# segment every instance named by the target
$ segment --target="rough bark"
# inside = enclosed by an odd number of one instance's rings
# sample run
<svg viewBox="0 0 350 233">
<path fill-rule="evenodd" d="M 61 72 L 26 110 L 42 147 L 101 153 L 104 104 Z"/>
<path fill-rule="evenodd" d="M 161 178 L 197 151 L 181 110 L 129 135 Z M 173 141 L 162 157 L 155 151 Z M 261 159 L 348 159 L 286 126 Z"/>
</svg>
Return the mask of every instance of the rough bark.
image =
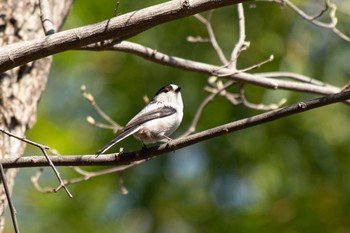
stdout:
<svg viewBox="0 0 350 233">
<path fill-rule="evenodd" d="M 38 103 L 45 88 L 52 59 L 50 56 L 21 66 L 0 74 L 0 127 L 18 136 L 24 137 L 27 130 L 33 126 L 36 120 L 36 112 Z M 38 1 L 34 0 L 0 0 L 0 54 L 2 46 L 45 36 L 40 18 L 40 11 Z M 25 147 L 24 143 L 13 138 L 0 134 L 0 155 L 3 159 L 23 154 Z M 52 0 L 50 3 L 53 23 L 57 30 L 62 24 L 72 4 L 72 0 L 63 1 L 61 0 Z M 4 213 L 6 206 L 6 197 L 1 187 L 0 192 L 0 232 L 4 229 Z M 14 184 L 17 171 L 16 169 L 6 170 L 7 181 L 11 191 Z"/>
</svg>

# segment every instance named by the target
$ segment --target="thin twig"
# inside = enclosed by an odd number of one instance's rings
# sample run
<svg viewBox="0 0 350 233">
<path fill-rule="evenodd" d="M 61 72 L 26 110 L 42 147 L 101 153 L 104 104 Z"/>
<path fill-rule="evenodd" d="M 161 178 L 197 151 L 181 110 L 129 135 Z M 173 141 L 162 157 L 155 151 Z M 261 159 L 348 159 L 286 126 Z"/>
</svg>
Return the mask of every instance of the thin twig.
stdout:
<svg viewBox="0 0 350 233">
<path fill-rule="evenodd" d="M 211 41 L 207 38 L 204 38 L 200 36 L 195 36 L 197 37 L 191 36 L 187 36 L 186 40 L 189 42 L 194 43 L 206 43 Z"/>
<path fill-rule="evenodd" d="M 240 99 L 243 105 L 249 108 L 261 111 L 268 111 L 273 110 L 279 108 L 285 104 L 286 103 L 286 99 L 285 98 L 279 101 L 278 103 L 274 104 L 264 105 L 266 104 L 255 104 L 249 101 L 246 96 L 245 94 L 244 85 L 241 85 L 240 90 Z"/>
<path fill-rule="evenodd" d="M 324 13 L 328 11 L 329 7 L 329 5 L 327 1 L 323 9 L 318 13 L 314 16 L 311 17 L 311 19 L 312 21 L 317 19 L 321 17 Z"/>
<path fill-rule="evenodd" d="M 1 161 L 0 164 L 0 171 L 1 181 L 2 181 L 5 193 L 8 203 L 10 209 L 11 217 L 14 229 L 16 233 L 18 233 L 20 232 L 19 229 L 16 216 L 16 211 L 14 205 L 12 201 L 11 194 L 8 187 L 6 179 L 6 175 Z"/>
<path fill-rule="evenodd" d="M 118 10 L 120 3 L 121 2 L 117 1 L 116 4 L 114 11 L 114 17 L 116 17 L 121 13 L 118 13 Z"/>
<path fill-rule="evenodd" d="M 331 10 L 330 14 L 331 22 L 329 23 L 325 23 L 318 20 L 316 20 L 315 16 L 311 16 L 306 13 L 291 2 L 292 1 L 286 0 L 272 0 L 272 2 L 277 2 L 275 3 L 283 4 L 283 6 L 287 6 L 300 16 L 306 20 L 316 25 L 317 26 L 330 29 L 336 26 L 337 22 L 337 18 L 335 16 L 336 9 L 336 5 L 331 3 L 329 2 L 331 1 L 327 1 L 328 6 Z"/>
<path fill-rule="evenodd" d="M 259 1 L 277 2 L 275 3 L 283 4 L 283 6 L 287 6 L 304 19 L 310 22 L 319 27 L 320 27 L 332 30 L 333 32 L 334 33 L 344 40 L 350 43 L 350 37 L 345 34 L 339 30 L 336 26 L 338 21 L 338 19 L 336 16 L 337 6 L 329 0 L 326 0 L 326 8 L 322 9 L 320 13 L 315 16 L 308 15 L 308 14 L 299 8 L 291 2 L 288 0 L 261 0 Z M 323 15 L 326 10 L 330 10 L 329 16 L 331 20 L 331 22 L 327 23 L 322 22 L 318 20 L 317 19 L 322 15 Z"/>
<path fill-rule="evenodd" d="M 128 194 L 128 191 L 124 184 L 123 174 L 124 175 L 123 171 L 122 170 L 121 172 L 117 173 L 119 174 L 118 181 L 120 188 L 120 190 L 121 194 L 126 195 Z"/>
<path fill-rule="evenodd" d="M 185 137 L 195 132 L 196 131 L 196 127 L 200 118 L 201 115 L 204 110 L 209 103 L 214 100 L 214 98 L 227 88 L 234 84 L 235 82 L 231 80 L 224 84 L 224 86 L 220 89 L 216 90 L 216 91 L 205 98 L 200 105 L 197 110 L 194 117 L 193 118 L 191 123 L 186 132 L 181 135 L 180 137 Z"/>
<path fill-rule="evenodd" d="M 53 170 L 59 182 L 59 186 L 55 189 L 55 192 L 59 191 L 62 187 L 66 192 L 67 194 L 70 198 L 74 197 L 72 195 L 64 184 L 60 175 L 60 174 L 51 160 L 46 151 L 46 150 L 50 149 L 48 146 L 42 145 L 38 143 L 32 141 L 25 138 L 20 137 L 13 134 L 5 130 L 1 129 L 0 130 L 1 132 L 9 136 L 17 139 L 31 145 L 36 147 L 40 149 L 43 154 L 44 154 L 45 158 L 49 164 L 49 165 Z"/>
<path fill-rule="evenodd" d="M 250 66 L 246 68 L 240 70 L 240 72 L 245 72 L 253 70 L 259 68 L 263 65 L 272 61 L 273 61 L 274 57 L 273 55 L 270 55 L 268 59 L 267 57 L 267 59 L 256 64 Z"/>
<path fill-rule="evenodd" d="M 39 0 L 39 5 L 41 13 L 40 14 L 41 19 L 45 35 L 50 35 L 55 33 L 55 31 L 51 18 L 52 16 L 49 3 L 49 0 Z"/>
<path fill-rule="evenodd" d="M 328 84 L 312 78 L 298 73 L 288 72 L 282 72 L 276 71 L 274 72 L 268 72 L 258 73 L 254 73 L 254 75 L 258 77 L 273 78 L 287 78 L 302 82 L 307 83 L 313 84 L 319 86 L 332 86 Z"/>
<path fill-rule="evenodd" d="M 114 131 L 112 132 L 116 132 L 118 131 L 115 126 L 109 124 L 105 124 L 100 122 L 96 122 L 94 118 L 90 116 L 89 115 L 86 119 L 87 122 L 93 126 L 104 129 L 108 129 Z"/>
<path fill-rule="evenodd" d="M 271 54 L 267 59 L 263 61 L 248 67 L 240 70 L 238 70 L 231 68 L 232 71 L 226 74 L 221 74 L 217 76 L 219 77 L 232 76 L 237 74 L 253 70 L 259 68 L 263 65 L 267 63 L 272 61 L 274 58 L 273 54 L 272 56 Z"/>
<path fill-rule="evenodd" d="M 105 113 L 98 105 L 95 100 L 95 99 L 92 94 L 87 92 L 86 87 L 85 85 L 82 85 L 81 88 L 82 95 L 92 106 L 99 115 L 112 126 L 110 127 L 107 126 L 107 125 L 96 123 L 94 119 L 92 117 L 88 117 L 88 119 L 87 119 L 89 123 L 102 128 L 112 128 L 114 132 L 116 132 L 122 128 L 119 124 L 118 124 Z"/>
<path fill-rule="evenodd" d="M 237 61 L 240 53 L 248 47 L 249 45 L 250 44 L 245 41 L 246 37 L 245 28 L 245 20 L 243 4 L 241 3 L 240 2 L 237 6 L 238 15 L 239 29 L 239 38 L 237 43 L 232 51 L 230 61 L 230 66 L 229 68 L 233 69 L 235 72 L 237 69 Z"/>
<path fill-rule="evenodd" d="M 229 63 L 224 54 L 216 39 L 216 37 L 210 21 L 210 19 L 213 13 L 213 11 L 211 11 L 210 10 L 208 19 L 206 19 L 202 16 L 199 14 L 194 15 L 195 18 L 205 25 L 209 36 L 209 40 L 221 61 L 224 65 L 227 65 Z"/>
<path fill-rule="evenodd" d="M 254 109 L 255 110 L 259 110 L 268 111 L 276 109 L 282 106 L 286 103 L 286 99 L 281 99 L 278 103 L 266 105 L 264 104 L 255 104 L 250 102 L 246 97 L 244 89 L 244 84 L 240 84 L 239 94 L 231 93 L 225 90 L 221 89 L 225 87 L 224 86 L 221 81 L 222 80 L 219 80 L 213 84 L 214 88 L 206 87 L 206 91 L 216 94 L 218 93 L 222 96 L 224 97 L 234 105 L 237 105 L 242 104 L 248 108 Z"/>
<path fill-rule="evenodd" d="M 341 38 L 346 41 L 350 43 L 350 37 L 345 34 L 342 32 L 337 28 L 333 28 L 332 31 Z"/>
<path fill-rule="evenodd" d="M 64 185 L 67 186 L 74 184 L 75 184 L 89 180 L 89 179 L 109 174 L 123 171 L 140 164 L 146 161 L 147 160 L 139 160 L 141 161 L 136 161 L 129 164 L 110 168 L 95 172 L 89 172 L 82 169 L 78 167 L 73 167 L 74 171 L 81 175 L 82 176 L 78 177 L 64 181 Z M 54 193 L 56 189 L 49 187 L 41 187 L 39 183 L 40 178 L 43 172 L 43 168 L 41 168 L 31 179 L 32 182 L 34 186 L 39 192 L 46 193 Z M 126 194 L 127 194 L 127 190 L 120 179 L 122 179 L 123 178 L 119 178 L 120 187 L 121 193 Z"/>
</svg>

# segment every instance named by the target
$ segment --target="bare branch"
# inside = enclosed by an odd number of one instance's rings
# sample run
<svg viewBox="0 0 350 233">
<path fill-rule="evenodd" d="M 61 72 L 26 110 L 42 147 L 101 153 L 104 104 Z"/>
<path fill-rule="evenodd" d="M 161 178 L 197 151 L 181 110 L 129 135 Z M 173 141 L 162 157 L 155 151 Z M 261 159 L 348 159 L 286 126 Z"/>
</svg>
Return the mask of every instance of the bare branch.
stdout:
<svg viewBox="0 0 350 233">
<path fill-rule="evenodd" d="M 1 162 L 0 163 L 0 175 L 1 179 L 4 189 L 5 193 L 8 203 L 10 209 L 11 217 L 15 232 L 18 233 L 19 233 L 19 229 L 16 216 L 16 211 L 14 205 L 12 201 L 11 194 L 9 188 L 7 184 L 5 172 L 3 166 Z"/>
<path fill-rule="evenodd" d="M 229 64 L 228 63 L 228 61 L 225 56 L 221 48 L 217 42 L 215 34 L 210 21 L 213 11 L 210 11 L 210 13 L 207 20 L 206 18 L 205 18 L 199 14 L 194 15 L 195 18 L 205 25 L 209 36 L 209 40 L 212 46 L 216 52 L 221 62 L 225 65 Z"/>
<path fill-rule="evenodd" d="M 222 88 L 217 90 L 210 95 L 205 98 L 198 108 L 192 121 L 187 131 L 179 137 L 184 137 L 189 135 L 195 132 L 196 131 L 196 127 L 200 118 L 201 115 L 205 108 L 210 102 L 214 100 L 214 98 L 218 95 L 224 90 L 234 84 L 235 82 L 231 80 L 232 81 L 228 81 Z"/>
<path fill-rule="evenodd" d="M 207 38 L 203 38 L 199 36 L 193 37 L 195 36 L 187 36 L 186 40 L 189 42 L 194 43 L 206 43 L 211 41 Z"/>
<path fill-rule="evenodd" d="M 87 118 L 88 123 L 101 128 L 111 129 L 115 132 L 119 132 L 118 131 L 123 128 L 118 124 L 105 113 L 98 105 L 95 100 L 95 99 L 92 94 L 87 92 L 86 90 L 86 86 L 82 84 L 81 89 L 82 95 L 92 106 L 99 115 L 106 121 L 111 125 L 107 125 L 100 123 L 96 123 L 96 122 L 91 116 Z"/>
<path fill-rule="evenodd" d="M 264 104 L 256 104 L 252 103 L 247 99 L 245 94 L 244 85 L 241 85 L 240 92 L 240 100 L 241 100 L 243 105 L 249 108 L 262 111 L 266 111 L 273 110 L 279 108 L 285 104 L 286 103 L 286 99 L 283 99 L 278 102 L 279 103 L 266 105 Z"/>
<path fill-rule="evenodd" d="M 268 0 L 266 1 L 274 2 L 287 6 L 299 15 L 304 19 L 310 22 L 319 27 L 320 27 L 332 30 L 333 32 L 344 40 L 350 43 L 350 37 L 346 35 L 342 32 L 336 27 L 338 20 L 336 16 L 337 7 L 336 4 L 332 3 L 331 0 L 326 0 L 326 6 L 320 13 L 315 16 L 313 16 L 309 15 L 288 0 Z M 330 11 L 329 16 L 331 20 L 331 22 L 327 23 L 322 22 L 318 20 L 317 19 L 327 11 L 328 10 Z M 265 1 L 267 0 L 262 0 Z"/>
<path fill-rule="evenodd" d="M 324 13 L 328 11 L 329 7 L 329 3 L 327 1 L 324 7 L 319 13 L 312 17 L 311 16 L 311 21 L 315 20 L 321 17 Z"/>
<path fill-rule="evenodd" d="M 245 72 L 253 70 L 259 68 L 263 65 L 272 61 L 273 61 L 274 57 L 273 55 L 270 55 L 268 59 L 267 57 L 267 59 L 263 61 L 258 63 L 246 68 L 240 70 L 239 72 Z"/>
<path fill-rule="evenodd" d="M 302 83 L 283 80 L 279 80 L 267 77 L 258 76 L 244 72 L 240 73 L 232 73 L 231 69 L 200 62 L 185 59 L 174 56 L 170 56 L 147 47 L 131 42 L 124 41 L 109 48 L 104 48 L 104 50 L 119 51 L 135 54 L 148 60 L 161 64 L 185 70 L 197 72 L 215 76 L 218 75 L 228 79 L 274 89 L 281 89 L 320 94 L 330 94 L 339 92 L 340 88 L 330 85 L 314 85 L 311 83 Z M 100 50 L 100 48 L 94 46 L 85 47 L 84 50 Z"/>
<path fill-rule="evenodd" d="M 89 180 L 89 179 L 109 174 L 119 172 L 119 173 L 132 167 L 140 164 L 148 160 L 139 160 L 141 161 L 136 161 L 131 163 L 128 165 L 124 165 L 110 168 L 99 171 L 93 172 L 89 172 L 82 169 L 78 167 L 73 167 L 74 171 L 81 175 L 81 177 L 77 177 L 72 179 L 66 180 L 64 180 L 64 185 L 67 186 L 74 184 L 75 184 Z M 46 193 L 54 193 L 56 192 L 54 188 L 50 187 L 41 187 L 39 183 L 39 179 L 40 179 L 43 172 L 43 168 L 40 168 L 36 174 L 31 178 L 31 180 L 34 186 L 39 192 Z M 123 184 L 122 175 L 118 178 L 118 180 L 120 184 L 120 189 L 122 194 L 127 194 L 127 190 Z"/>
<path fill-rule="evenodd" d="M 288 72 L 283 72 L 276 71 L 272 72 L 256 73 L 253 74 L 258 77 L 273 78 L 287 78 L 302 82 L 307 83 L 313 84 L 319 86 L 328 86 L 332 87 L 332 85 L 325 83 L 320 81 L 298 73 Z"/>
<path fill-rule="evenodd" d="M 46 35 L 50 35 L 55 33 L 55 31 L 51 18 L 52 16 L 49 3 L 49 0 L 39 0 L 39 5 L 41 12 L 40 16 L 45 34 Z"/>
<path fill-rule="evenodd" d="M 58 171 L 55 166 L 52 162 L 46 151 L 46 150 L 50 149 L 48 146 L 42 145 L 38 143 L 32 141 L 25 138 L 19 137 L 5 130 L 1 129 L 0 128 L 0 132 L 1 132 L 9 136 L 17 139 L 31 145 L 36 147 L 39 148 L 44 155 L 45 159 L 54 172 L 60 184 L 59 185 L 55 190 L 55 192 L 59 191 L 62 187 L 66 192 L 67 194 L 70 198 L 74 197 L 72 195 L 66 187 L 63 182 L 59 172 Z"/>
<path fill-rule="evenodd" d="M 38 59 L 71 49 L 76 49 L 94 43 L 110 39 L 114 39 L 117 41 L 121 41 L 131 37 L 157 25 L 174 20 L 199 13 L 204 11 L 238 3 L 244 0 L 193 0 L 189 1 L 173 0 L 125 14 L 94 24 L 56 33 L 47 37 L 35 39 L 5 46 L 1 48 L 0 59 L 0 73 L 13 68 Z"/>
<path fill-rule="evenodd" d="M 227 84 L 223 85 L 221 80 L 219 80 L 214 83 L 214 88 L 208 87 L 204 88 L 208 91 L 214 94 L 218 94 L 222 96 L 223 96 L 234 105 L 237 105 L 242 104 L 248 108 L 249 108 L 261 111 L 266 111 L 273 110 L 279 108 L 285 104 L 287 99 L 283 99 L 278 102 L 279 103 L 266 105 L 264 104 L 255 104 L 250 102 L 246 97 L 244 88 L 244 84 L 240 84 L 240 89 L 239 94 L 235 93 L 232 93 L 228 91 L 224 90 L 226 85 Z M 208 98 L 210 97 L 209 95 Z"/>
<path fill-rule="evenodd" d="M 242 51 L 247 49 L 249 47 L 249 43 L 245 41 L 246 36 L 245 29 L 245 20 L 243 4 L 242 3 L 238 3 L 240 4 L 237 4 L 238 17 L 239 25 L 239 37 L 238 41 L 235 46 L 231 54 L 230 63 L 230 68 L 234 70 L 235 72 L 237 69 L 237 60 L 239 55 Z"/>
<path fill-rule="evenodd" d="M 337 28 L 334 28 L 331 30 L 341 38 L 346 41 L 350 43 L 350 37 L 345 34 L 342 32 Z"/>
<path fill-rule="evenodd" d="M 116 132 L 119 130 L 114 126 L 109 124 L 99 123 L 101 122 L 96 122 L 94 118 L 90 116 L 87 116 L 86 121 L 91 125 L 99 128 L 113 130 L 111 131 Z"/>
<path fill-rule="evenodd" d="M 288 116 L 307 111 L 324 106 L 338 102 L 342 102 L 346 100 L 350 99 L 350 90 L 346 90 L 339 93 L 333 94 L 303 102 L 300 102 L 289 106 L 264 113 L 250 117 L 226 124 L 184 137 L 173 140 L 167 143 L 141 150 L 132 152 L 125 152 L 110 154 L 104 154 L 97 158 L 96 155 L 70 156 L 52 156 L 51 159 L 56 166 L 92 166 L 96 165 L 101 166 L 112 166 L 129 165 L 135 162 L 150 159 L 156 156 L 180 149 L 181 148 L 213 138 L 247 128 L 279 119 Z M 37 167 L 49 166 L 48 161 L 40 156 L 29 156 L 31 157 L 7 158 L 2 160 L 4 168 Z"/>
</svg>

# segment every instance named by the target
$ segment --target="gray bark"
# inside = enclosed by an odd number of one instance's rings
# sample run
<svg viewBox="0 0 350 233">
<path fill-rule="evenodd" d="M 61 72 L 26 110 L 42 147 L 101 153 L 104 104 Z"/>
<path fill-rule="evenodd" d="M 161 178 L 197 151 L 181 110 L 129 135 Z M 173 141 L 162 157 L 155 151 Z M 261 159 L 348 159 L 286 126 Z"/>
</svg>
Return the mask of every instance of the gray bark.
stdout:
<svg viewBox="0 0 350 233">
<path fill-rule="evenodd" d="M 29 63 L 0 74 L 0 127 L 12 133 L 21 137 L 25 137 L 26 131 L 33 126 L 36 120 L 36 116 L 37 106 L 46 84 L 52 60 L 51 56 Z M 40 10 L 37 0 L 0 0 L 0 54 L 2 46 L 45 36 L 40 18 Z M 22 155 L 25 149 L 25 144 L 19 140 L 0 134 L 0 154 L 1 158 L 14 158 Z M 57 27 L 61 26 L 72 4 L 72 0 L 65 1 L 59 0 L 50 0 L 53 24 Z M 6 207 L 6 197 L 1 187 L 0 192 L 0 232 L 2 232 L 5 224 L 4 214 Z M 17 169 L 6 170 L 7 181 L 11 191 L 14 185 Z"/>
</svg>

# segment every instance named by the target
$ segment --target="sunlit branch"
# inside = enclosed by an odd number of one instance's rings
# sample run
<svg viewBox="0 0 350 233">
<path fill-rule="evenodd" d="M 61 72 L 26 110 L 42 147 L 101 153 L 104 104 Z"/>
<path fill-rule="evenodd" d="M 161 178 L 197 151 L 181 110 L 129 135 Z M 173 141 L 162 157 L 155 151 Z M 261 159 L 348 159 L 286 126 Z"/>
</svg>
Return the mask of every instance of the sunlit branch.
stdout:
<svg viewBox="0 0 350 233">
<path fill-rule="evenodd" d="M 19 137 L 5 130 L 1 129 L 0 128 L 0 132 L 1 132 L 9 136 L 17 139 L 31 145 L 36 147 L 40 149 L 44 156 L 44 159 L 49 163 L 47 164 L 51 167 L 55 174 L 60 184 L 59 185 L 56 189 L 55 187 L 55 192 L 59 191 L 62 187 L 66 192 L 67 194 L 70 198 L 74 197 L 72 195 L 64 184 L 64 182 L 63 182 L 59 172 L 58 171 L 50 158 L 47 153 L 46 150 L 50 149 L 49 148 L 48 146 L 42 145 L 36 142 L 34 142 L 25 138 Z"/>
<path fill-rule="evenodd" d="M 303 83 L 284 80 L 279 80 L 275 78 L 269 78 L 243 72 L 241 73 L 232 73 L 231 69 L 191 60 L 180 58 L 175 56 L 171 56 L 133 42 L 124 41 L 109 48 L 103 48 L 103 50 L 118 51 L 130 53 L 144 58 L 151 61 L 161 64 L 185 70 L 217 76 L 218 75 L 225 78 L 241 82 L 269 88 L 276 90 L 277 89 L 283 89 L 302 92 L 322 94 L 328 94 L 340 92 L 340 88 L 329 85 L 319 86 L 321 85 L 314 85 L 310 83 Z M 84 48 L 84 49 L 93 51 L 102 49 L 95 45 Z"/>
<path fill-rule="evenodd" d="M 105 154 L 97 158 L 96 158 L 95 154 L 91 155 L 75 156 L 52 156 L 51 159 L 56 166 L 92 166 L 96 165 L 103 166 L 113 166 L 128 165 L 134 162 L 152 158 L 159 155 L 178 150 L 178 149 L 210 139 L 240 130 L 269 122 L 289 116 L 324 106 L 338 102 L 342 102 L 346 100 L 350 99 L 350 90 L 346 90 L 339 93 L 327 95 L 323 97 L 301 102 L 281 108 L 236 121 L 213 128 L 194 134 L 188 136 L 175 139 L 165 144 L 131 152 L 121 152 L 113 154 Z M 2 160 L 4 168 L 37 167 L 50 166 L 47 160 L 41 156 L 28 156 L 30 157 L 8 158 Z"/>
<path fill-rule="evenodd" d="M 13 227 L 14 227 L 14 231 L 17 233 L 19 233 L 19 229 L 16 215 L 16 211 L 12 200 L 10 190 L 8 186 L 6 176 L 2 163 L 0 161 L 0 174 L 1 180 L 5 193 L 6 197 L 10 210 Z"/>
<path fill-rule="evenodd" d="M 222 65 L 226 65 L 229 63 L 224 54 L 216 39 L 216 37 L 212 26 L 210 21 L 213 13 L 213 11 L 210 11 L 208 18 L 208 19 L 205 18 L 199 14 L 194 15 L 195 18 L 205 25 L 209 36 L 209 40 L 220 59 L 220 61 L 224 64 Z"/>
<path fill-rule="evenodd" d="M 40 14 L 41 19 L 45 35 L 50 35 L 55 33 L 54 24 L 53 26 L 52 20 L 52 16 L 50 8 L 50 4 L 49 0 L 39 0 Z"/>
<path fill-rule="evenodd" d="M 174 0 L 164 2 L 159 4 L 124 14 L 118 16 L 104 21 L 89 25 L 56 33 L 46 37 L 20 42 L 2 47 L 0 55 L 0 73 L 35 60 L 65 51 L 82 47 L 94 43 L 110 39 L 114 39 L 118 41 L 122 41 L 136 35 L 153 27 L 161 24 L 212 9 L 237 4 L 243 0 L 196 0 L 186 1 Z"/>
<path fill-rule="evenodd" d="M 131 163 L 127 165 L 119 166 L 101 170 L 102 171 L 98 171 L 92 172 L 86 171 L 78 167 L 73 167 L 74 171 L 81 175 L 80 177 L 73 178 L 68 180 L 64 180 L 64 185 L 67 186 L 75 184 L 89 180 L 92 178 L 94 178 L 114 173 L 119 172 L 119 173 L 130 168 L 138 165 L 146 161 L 147 160 L 139 160 L 141 161 L 136 161 Z M 39 183 L 39 181 L 43 173 L 43 168 L 40 168 L 38 172 L 31 178 L 33 185 L 39 192 L 46 193 L 55 193 L 55 189 L 51 187 L 42 187 Z M 128 190 L 124 187 L 122 179 L 122 175 L 120 174 L 119 180 L 121 193 L 126 194 Z"/>
<path fill-rule="evenodd" d="M 249 108 L 261 111 L 268 111 L 273 110 L 279 108 L 285 104 L 286 103 L 286 99 L 283 99 L 278 102 L 279 103 L 271 104 L 267 104 L 269 105 L 263 104 L 257 104 L 250 102 L 247 98 L 245 94 L 244 85 L 241 85 L 240 92 L 240 99 L 243 105 Z"/>
<path fill-rule="evenodd" d="M 239 29 L 239 38 L 237 43 L 232 51 L 230 61 L 230 68 L 234 70 L 235 72 L 237 69 L 237 60 L 239 56 L 240 53 L 245 50 L 249 47 L 249 42 L 245 41 L 246 37 L 245 28 L 245 20 L 243 4 L 241 3 L 240 2 L 237 6 L 238 15 Z"/>
<path fill-rule="evenodd" d="M 202 114 L 207 105 L 214 100 L 214 98 L 227 88 L 233 85 L 235 82 L 231 80 L 226 83 L 225 84 L 221 89 L 216 89 L 216 91 L 207 96 L 202 102 L 198 108 L 194 116 L 190 125 L 185 133 L 180 136 L 180 137 L 184 137 L 189 135 L 195 132 L 196 131 L 196 127 L 200 118 L 200 117 Z"/>
<path fill-rule="evenodd" d="M 99 106 L 96 102 L 95 99 L 92 94 L 87 92 L 86 90 L 86 86 L 82 84 L 81 89 L 82 95 L 92 106 L 95 110 L 98 115 L 103 119 L 109 123 L 110 124 L 105 124 L 94 121 L 96 120 L 90 116 L 86 118 L 88 123 L 97 127 L 108 129 L 112 129 L 115 132 L 119 131 L 122 127 L 107 115 Z"/>
<path fill-rule="evenodd" d="M 319 86 L 328 86 L 332 87 L 332 85 L 328 84 L 304 75 L 302 74 L 291 72 L 285 72 L 276 71 L 272 72 L 268 72 L 258 73 L 254 73 L 254 75 L 258 77 L 273 78 L 286 78 L 294 80 L 301 82 L 313 84 Z"/>
<path fill-rule="evenodd" d="M 338 22 L 338 18 L 336 16 L 337 7 L 336 4 L 332 3 L 331 0 L 326 0 L 326 8 L 322 9 L 320 13 L 315 16 L 309 15 L 305 12 L 292 3 L 291 1 L 287 0 L 259 0 L 257 1 L 262 1 L 275 2 L 281 4 L 290 8 L 291 9 L 304 19 L 310 22 L 319 27 L 320 27 L 332 30 L 333 32 L 344 40 L 350 43 L 350 37 L 345 34 L 339 30 L 336 26 Z M 322 22 L 318 20 L 316 20 L 328 10 L 330 11 L 329 16 L 331 20 L 331 22 L 327 23 Z"/>
</svg>

